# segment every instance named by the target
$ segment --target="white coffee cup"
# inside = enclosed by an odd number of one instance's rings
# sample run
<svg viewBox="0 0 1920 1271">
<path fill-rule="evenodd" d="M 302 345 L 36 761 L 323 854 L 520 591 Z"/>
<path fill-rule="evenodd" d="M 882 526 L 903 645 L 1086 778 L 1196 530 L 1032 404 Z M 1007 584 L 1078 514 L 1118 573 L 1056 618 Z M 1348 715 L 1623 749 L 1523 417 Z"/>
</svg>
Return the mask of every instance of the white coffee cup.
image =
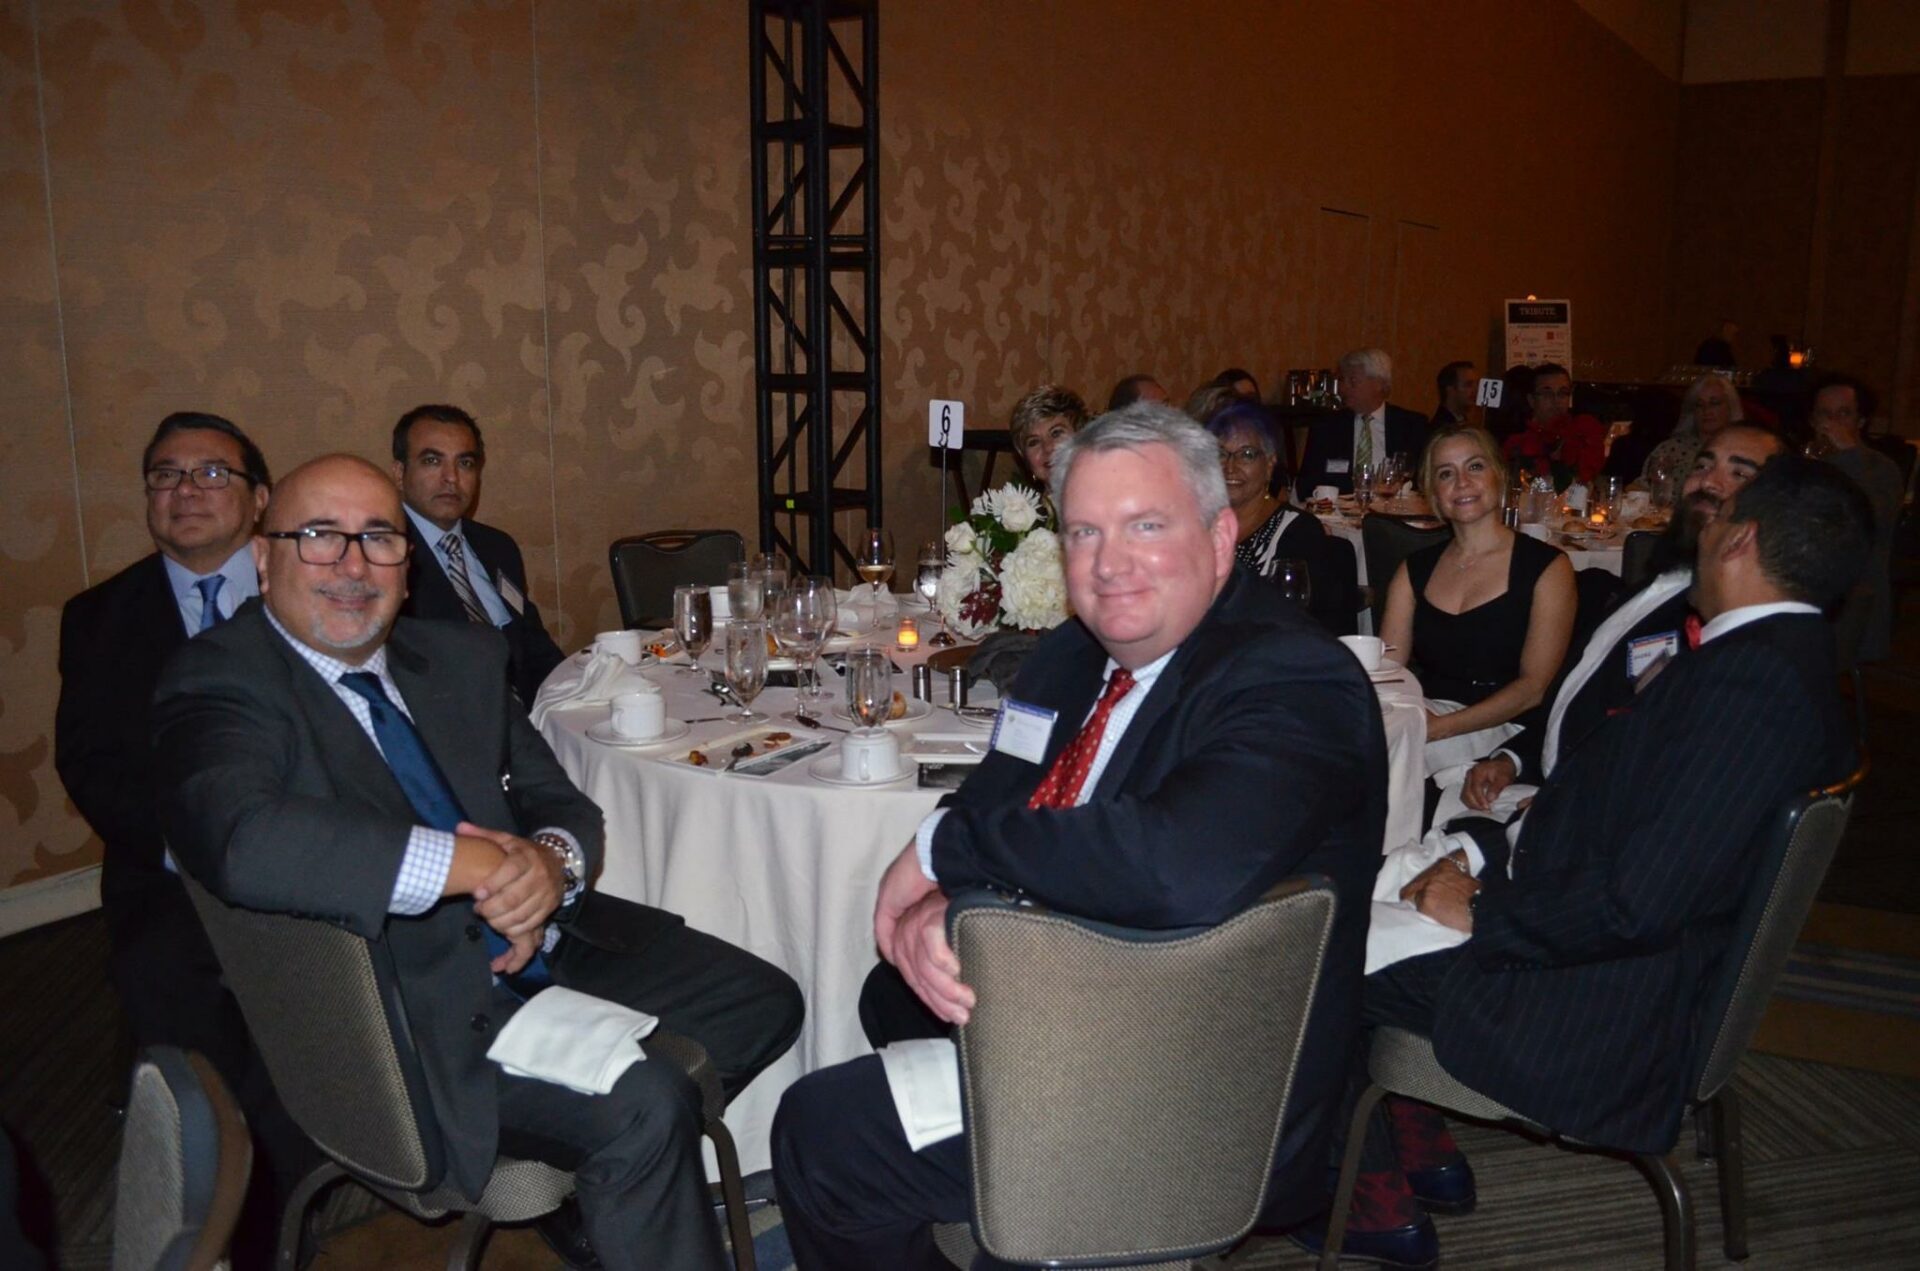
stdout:
<svg viewBox="0 0 1920 1271">
<path fill-rule="evenodd" d="M 711 617 L 716 624 L 730 619 L 731 613 L 730 598 L 725 584 L 709 586 Z"/>
<path fill-rule="evenodd" d="M 883 730 L 875 733 L 852 733 L 841 739 L 841 774 L 846 780 L 867 783 L 891 780 L 899 774 L 901 757 L 898 739 L 891 733 Z"/>
<path fill-rule="evenodd" d="M 1385 647 L 1382 638 L 1371 636 L 1350 635 L 1339 637 L 1340 642 L 1350 650 L 1367 672 L 1377 671 L 1380 667 Z"/>
<path fill-rule="evenodd" d="M 644 658 L 645 644 L 642 633 L 636 630 L 617 630 L 597 633 L 594 644 L 597 651 L 613 653 L 629 666 L 639 666 Z"/>
<path fill-rule="evenodd" d="M 1338 487 L 1328 484 L 1315 486 L 1311 491 L 1310 498 L 1315 501 L 1333 502 L 1339 497 Z"/>
<path fill-rule="evenodd" d="M 611 700 L 611 725 L 614 732 L 622 738 L 630 740 L 646 740 L 660 736 L 665 730 L 665 710 L 664 699 L 657 687 L 650 686 L 640 690 L 620 693 Z"/>
</svg>

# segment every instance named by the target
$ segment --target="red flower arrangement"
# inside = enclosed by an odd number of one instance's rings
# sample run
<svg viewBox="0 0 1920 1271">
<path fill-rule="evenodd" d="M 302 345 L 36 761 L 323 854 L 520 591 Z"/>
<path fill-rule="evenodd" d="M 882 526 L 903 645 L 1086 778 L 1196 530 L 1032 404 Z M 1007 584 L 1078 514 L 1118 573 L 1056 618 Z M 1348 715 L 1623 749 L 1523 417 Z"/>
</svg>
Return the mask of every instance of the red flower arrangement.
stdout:
<svg viewBox="0 0 1920 1271">
<path fill-rule="evenodd" d="M 1597 476 L 1605 460 L 1606 426 L 1593 416 L 1569 414 L 1550 421 L 1530 421 L 1524 430 L 1508 439 L 1504 447 L 1505 456 L 1520 470 L 1533 476 L 1549 478 L 1557 491 L 1564 491 L 1575 482 L 1587 485 Z"/>
</svg>

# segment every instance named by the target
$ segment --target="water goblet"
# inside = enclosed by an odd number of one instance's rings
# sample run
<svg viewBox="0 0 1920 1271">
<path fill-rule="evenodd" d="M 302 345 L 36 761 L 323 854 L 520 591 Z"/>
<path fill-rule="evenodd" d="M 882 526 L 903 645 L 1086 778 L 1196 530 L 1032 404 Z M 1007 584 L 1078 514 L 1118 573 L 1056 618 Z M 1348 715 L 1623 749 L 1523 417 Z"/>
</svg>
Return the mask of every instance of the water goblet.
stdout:
<svg viewBox="0 0 1920 1271">
<path fill-rule="evenodd" d="M 730 615 L 733 620 L 755 620 L 764 617 L 765 583 L 764 576 L 754 571 L 751 562 L 729 563 L 726 585 Z"/>
<path fill-rule="evenodd" d="M 1281 595 L 1304 609 L 1311 603 L 1311 580 L 1306 562 L 1296 558 L 1284 558 L 1276 561 L 1273 577 Z"/>
<path fill-rule="evenodd" d="M 816 711 L 824 704 L 825 696 L 819 688 L 818 653 L 821 646 L 833 631 L 837 609 L 835 594 L 830 579 L 808 576 L 793 578 L 777 602 L 773 617 L 776 640 L 784 647 L 792 650 L 798 663 L 806 672 L 807 686 L 796 695 L 796 709 Z"/>
<path fill-rule="evenodd" d="M 674 593 L 674 633 L 688 654 L 689 666 L 682 670 L 705 676 L 698 664 L 698 659 L 708 648 L 712 638 L 711 594 L 705 585 L 689 585 L 676 586 Z"/>
<path fill-rule="evenodd" d="M 948 562 L 944 540 L 936 539 L 923 544 L 918 559 L 914 590 L 926 600 L 929 608 L 939 619 L 940 631 L 927 641 L 931 647 L 950 647 L 956 643 L 955 638 L 948 632 L 946 618 L 937 603 L 939 583 Z"/>
<path fill-rule="evenodd" d="M 741 714 L 729 717 L 738 723 L 755 723 L 767 720 L 768 715 L 751 710 L 751 704 L 764 688 L 767 675 L 767 630 L 764 620 L 731 621 L 727 628 L 725 643 L 725 677 L 730 688 L 741 705 Z"/>
<path fill-rule="evenodd" d="M 869 734 L 879 732 L 881 725 L 890 717 L 892 702 L 892 667 L 884 651 L 872 648 L 853 650 L 846 659 L 846 703 L 849 716 L 860 726 L 859 731 Z"/>
</svg>

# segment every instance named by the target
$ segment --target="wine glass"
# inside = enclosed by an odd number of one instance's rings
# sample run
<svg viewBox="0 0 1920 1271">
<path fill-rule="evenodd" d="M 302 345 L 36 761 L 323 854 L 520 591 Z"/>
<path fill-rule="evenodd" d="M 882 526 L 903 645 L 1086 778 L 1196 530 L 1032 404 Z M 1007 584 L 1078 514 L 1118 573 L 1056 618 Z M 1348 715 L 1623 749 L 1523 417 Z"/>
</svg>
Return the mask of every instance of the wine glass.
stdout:
<svg viewBox="0 0 1920 1271">
<path fill-rule="evenodd" d="M 1311 599 L 1311 580 L 1306 562 L 1296 558 L 1282 558 L 1276 562 L 1273 578 L 1283 597 L 1297 604 L 1303 609 L 1307 608 Z"/>
<path fill-rule="evenodd" d="M 794 578 L 778 598 L 773 615 L 776 640 L 784 647 L 792 650 L 799 664 L 806 670 L 807 687 L 796 695 L 796 710 L 810 708 L 816 712 L 826 699 L 819 686 L 818 651 L 834 628 L 837 607 L 831 579 L 802 576 Z"/>
<path fill-rule="evenodd" d="M 725 643 L 725 677 L 730 688 L 741 705 L 741 714 L 729 718 L 740 723 L 764 722 L 769 716 L 751 710 L 751 704 L 765 686 L 767 674 L 767 629 L 764 620 L 731 621 L 727 628 Z"/>
<path fill-rule="evenodd" d="M 710 592 L 706 586 L 689 584 L 676 587 L 674 593 L 674 628 L 676 636 L 688 654 L 689 667 L 684 669 L 704 677 L 705 673 L 698 665 L 698 658 L 708 649 L 713 633 Z"/>
<path fill-rule="evenodd" d="M 779 593 L 785 590 L 790 571 L 787 559 L 781 552 L 775 551 L 756 554 L 748 558 L 746 563 L 750 571 L 763 579 L 763 616 L 769 615 L 773 598 Z"/>
<path fill-rule="evenodd" d="M 760 620 L 764 614 L 765 586 L 764 575 L 755 572 L 751 562 L 729 563 L 726 584 L 730 614 L 733 620 Z"/>
<path fill-rule="evenodd" d="M 873 648 L 860 648 L 849 653 L 846 662 L 846 701 L 849 717 L 860 725 L 859 732 L 870 734 L 880 732 L 880 726 L 890 717 L 892 702 L 892 667 L 884 651 Z"/>
<path fill-rule="evenodd" d="M 1374 489 L 1379 476 L 1378 467 L 1372 463 L 1358 463 L 1353 466 L 1352 484 L 1359 511 L 1364 514 L 1371 505 Z"/>
<path fill-rule="evenodd" d="M 937 601 L 939 584 L 947 564 L 945 544 L 940 538 L 923 543 L 918 559 L 915 586 L 917 593 L 925 599 L 931 612 L 938 617 L 941 630 L 927 641 L 931 647 L 950 647 L 956 643 L 954 637 L 948 632 L 945 615 L 939 608 Z"/>
<path fill-rule="evenodd" d="M 894 547 L 891 532 L 878 527 L 868 527 L 856 545 L 855 556 L 856 569 L 862 579 L 871 585 L 871 597 L 877 621 L 881 590 L 894 572 Z"/>
</svg>

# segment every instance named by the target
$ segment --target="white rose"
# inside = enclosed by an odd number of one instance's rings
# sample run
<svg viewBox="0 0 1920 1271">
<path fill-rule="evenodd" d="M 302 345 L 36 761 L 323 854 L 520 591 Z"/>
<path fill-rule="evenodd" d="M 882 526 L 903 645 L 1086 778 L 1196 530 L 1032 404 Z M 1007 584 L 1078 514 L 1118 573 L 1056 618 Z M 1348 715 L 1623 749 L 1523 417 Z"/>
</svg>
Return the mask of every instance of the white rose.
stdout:
<svg viewBox="0 0 1920 1271">
<path fill-rule="evenodd" d="M 978 544 L 977 537 L 971 525 L 962 521 L 948 529 L 945 535 L 945 541 L 950 557 L 977 556 L 982 555 Z"/>
<path fill-rule="evenodd" d="M 1046 629 L 1056 626 L 1069 615 L 1059 539 L 1050 530 L 1036 529 L 1002 560 L 999 573 L 1002 590 L 1002 620 L 1006 625 L 1020 629 Z"/>
<path fill-rule="evenodd" d="M 1022 533 L 1033 528 L 1040 521 L 1040 508 L 1038 496 L 1027 488 L 1008 485 L 996 492 L 999 497 L 998 517 L 1002 525 L 1011 532 Z"/>
</svg>

